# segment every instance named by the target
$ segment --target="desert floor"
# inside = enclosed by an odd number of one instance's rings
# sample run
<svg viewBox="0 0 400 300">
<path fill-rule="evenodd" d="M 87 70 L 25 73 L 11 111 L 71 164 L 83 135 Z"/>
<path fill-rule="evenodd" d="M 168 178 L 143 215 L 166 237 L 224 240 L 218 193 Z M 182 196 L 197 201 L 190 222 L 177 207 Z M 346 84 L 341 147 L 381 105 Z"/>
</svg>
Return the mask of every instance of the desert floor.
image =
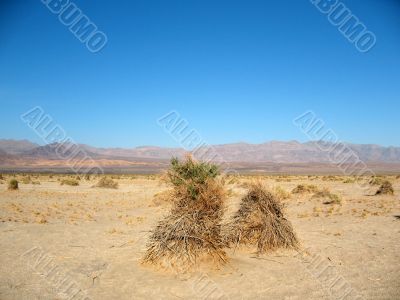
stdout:
<svg viewBox="0 0 400 300">
<path fill-rule="evenodd" d="M 299 184 L 314 184 L 320 188 L 326 187 L 343 198 L 341 204 L 323 204 L 324 199 L 312 198 L 312 194 L 291 194 L 289 199 L 284 199 L 287 214 L 302 244 L 302 252 L 283 250 L 257 257 L 253 248 L 228 249 L 229 263 L 219 269 L 205 266 L 186 274 L 176 274 L 141 264 L 149 232 L 168 212 L 170 206 L 162 198 L 162 192 L 169 188 L 155 176 L 121 176 L 115 179 L 120 184 L 118 189 L 91 188 L 97 181 L 81 179 L 79 186 L 59 185 L 60 175 L 41 175 L 34 179 L 41 184 L 20 184 L 19 191 L 8 191 L 6 181 L 12 177 L 8 174 L 0 186 L 0 299 L 228 299 L 400 299 L 400 219 L 394 216 L 400 215 L 400 180 L 392 176 L 388 177 L 394 185 L 395 196 L 372 196 L 378 187 L 373 185 L 368 191 L 359 189 L 354 182 L 343 183 L 345 178 L 338 177 L 276 176 L 262 177 L 262 181 L 271 188 L 279 186 L 288 193 Z M 228 182 L 227 188 L 231 192 L 226 204 L 226 219 L 237 210 L 241 196 L 246 192 L 246 185 L 253 177 L 242 177 Z"/>
</svg>

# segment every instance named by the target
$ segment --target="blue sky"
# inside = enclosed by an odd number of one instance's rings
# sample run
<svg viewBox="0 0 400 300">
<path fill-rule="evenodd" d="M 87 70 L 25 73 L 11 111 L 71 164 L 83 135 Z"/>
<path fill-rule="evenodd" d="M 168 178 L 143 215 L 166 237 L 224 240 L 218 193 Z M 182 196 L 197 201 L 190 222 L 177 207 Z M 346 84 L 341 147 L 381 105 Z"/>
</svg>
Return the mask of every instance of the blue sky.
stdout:
<svg viewBox="0 0 400 300">
<path fill-rule="evenodd" d="M 177 110 L 211 145 L 241 141 L 257 143 L 273 140 L 307 140 L 306 136 L 292 124 L 292 119 L 308 110 L 314 111 L 342 140 L 357 143 L 371 143 L 400 146 L 400 124 L 399 119 L 400 97 L 400 2 L 395 0 L 366 0 L 342 1 L 377 37 L 376 46 L 367 53 L 360 53 L 316 7 L 307 0 L 294 1 L 207 1 L 73 1 L 108 37 L 108 43 L 102 51 L 93 54 L 38 0 L 8 0 L 0 3 L 0 138 L 28 139 L 39 142 L 40 138 L 20 120 L 20 115 L 34 106 L 40 106 L 60 124 L 75 141 L 96 146 L 132 147 L 142 145 L 177 146 L 176 142 L 158 126 L 156 120 L 168 111 Z"/>
</svg>

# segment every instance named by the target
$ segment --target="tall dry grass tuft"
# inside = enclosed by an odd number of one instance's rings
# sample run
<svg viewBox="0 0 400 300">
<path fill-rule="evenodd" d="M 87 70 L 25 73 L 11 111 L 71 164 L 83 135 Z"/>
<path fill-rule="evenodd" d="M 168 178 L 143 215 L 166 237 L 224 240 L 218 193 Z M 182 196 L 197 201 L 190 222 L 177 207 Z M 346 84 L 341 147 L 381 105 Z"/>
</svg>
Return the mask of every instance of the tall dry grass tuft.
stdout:
<svg viewBox="0 0 400 300">
<path fill-rule="evenodd" d="M 177 159 L 171 160 L 171 167 L 167 174 L 167 179 L 173 187 L 171 194 L 173 206 L 168 216 L 161 220 L 152 232 L 143 261 L 147 263 L 158 264 L 164 267 L 189 268 L 196 265 L 199 261 L 205 260 L 223 264 L 227 259 L 221 234 L 221 222 L 223 215 L 223 207 L 225 196 L 225 191 L 221 182 L 217 177 L 220 173 L 216 165 L 195 161 L 189 156 L 185 161 L 181 162 Z"/>
<path fill-rule="evenodd" d="M 258 253 L 260 254 L 280 248 L 291 248 L 298 249 L 299 243 L 291 224 L 285 217 L 283 211 L 283 206 L 276 195 L 266 190 L 261 183 L 252 184 L 248 192 L 242 200 L 238 211 L 226 228 L 225 237 L 226 241 L 231 245 L 257 245 Z"/>
</svg>

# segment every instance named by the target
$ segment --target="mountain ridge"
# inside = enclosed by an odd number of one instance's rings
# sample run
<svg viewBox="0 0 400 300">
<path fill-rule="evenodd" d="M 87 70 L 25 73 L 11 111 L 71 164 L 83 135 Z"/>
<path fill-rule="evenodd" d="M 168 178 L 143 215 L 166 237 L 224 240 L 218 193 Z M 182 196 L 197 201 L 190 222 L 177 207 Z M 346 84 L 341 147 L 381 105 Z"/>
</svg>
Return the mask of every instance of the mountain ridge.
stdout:
<svg viewBox="0 0 400 300">
<path fill-rule="evenodd" d="M 271 140 L 260 144 L 254 144 L 243 142 L 206 146 L 198 152 L 206 153 L 207 151 L 212 152 L 221 160 L 228 162 L 261 162 L 284 163 L 305 163 L 309 162 L 318 163 L 328 163 L 332 161 L 326 151 L 321 151 L 318 147 L 318 143 L 314 141 L 310 141 L 302 143 L 294 140 L 286 141 Z M 126 148 L 118 147 L 108 148 L 96 147 L 84 144 L 73 145 L 76 149 L 78 148 L 84 152 L 79 154 L 77 158 L 86 155 L 94 159 L 156 159 L 158 160 L 169 159 L 174 156 L 181 157 L 190 152 L 182 148 L 165 147 L 155 146 L 140 146 L 132 148 Z M 39 145 L 26 140 L 20 140 L 0 139 L 0 156 L 15 156 L 21 159 L 60 159 L 58 152 L 64 153 L 64 157 L 68 157 L 73 154 L 73 148 L 69 149 L 72 144 L 61 144 L 56 143 L 44 145 Z M 352 151 L 363 161 L 370 162 L 400 163 L 400 147 L 396 147 L 392 146 L 386 147 L 374 144 L 359 144 L 345 143 L 346 147 Z M 341 148 L 334 150 L 329 154 L 340 155 Z"/>
</svg>

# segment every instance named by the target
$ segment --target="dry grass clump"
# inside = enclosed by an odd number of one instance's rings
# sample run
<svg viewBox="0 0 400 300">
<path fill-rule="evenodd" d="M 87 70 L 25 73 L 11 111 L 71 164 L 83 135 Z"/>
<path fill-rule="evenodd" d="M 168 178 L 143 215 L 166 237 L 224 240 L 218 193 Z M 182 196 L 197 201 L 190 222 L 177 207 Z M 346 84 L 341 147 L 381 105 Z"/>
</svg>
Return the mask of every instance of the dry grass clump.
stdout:
<svg viewBox="0 0 400 300">
<path fill-rule="evenodd" d="M 167 190 L 155 194 L 153 198 L 153 204 L 156 206 L 160 206 L 166 204 L 171 204 L 173 197 L 174 199 L 173 191 L 169 190 Z"/>
<path fill-rule="evenodd" d="M 102 177 L 94 187 L 105 188 L 117 189 L 118 187 L 118 182 L 116 182 L 111 178 L 106 177 Z"/>
<path fill-rule="evenodd" d="M 394 195 L 394 190 L 392 185 L 391 182 L 387 181 L 384 181 L 376 192 L 375 195 Z"/>
<path fill-rule="evenodd" d="M 22 181 L 23 184 L 30 184 L 32 181 L 30 176 L 27 176 L 23 177 L 21 181 Z"/>
<path fill-rule="evenodd" d="M 314 194 L 312 198 L 323 199 L 325 199 L 326 200 L 322 203 L 325 204 L 341 204 L 342 202 L 342 200 L 340 196 L 336 194 L 330 192 L 329 189 L 325 188 L 323 189 L 318 191 Z"/>
<path fill-rule="evenodd" d="M 285 217 L 283 213 L 283 206 L 280 202 L 277 196 L 266 190 L 261 183 L 256 183 L 251 186 L 248 192 L 241 201 L 240 207 L 229 224 L 227 224 L 225 238 L 230 245 L 256 245 L 259 254 L 279 248 L 291 248 L 298 249 L 299 243 L 291 224 Z"/>
<path fill-rule="evenodd" d="M 77 180 L 73 179 L 63 179 L 60 181 L 60 185 L 76 186 L 79 186 L 79 182 Z"/>
<path fill-rule="evenodd" d="M 291 198 L 291 193 L 287 192 L 286 190 L 279 186 L 278 186 L 273 189 L 274 194 L 278 197 L 278 199 L 282 200 L 286 200 Z"/>
<path fill-rule="evenodd" d="M 350 183 L 355 183 L 355 179 L 353 178 L 347 178 L 343 180 L 343 183 L 352 184 Z"/>
<path fill-rule="evenodd" d="M 370 181 L 369 182 L 370 185 L 382 185 L 385 181 L 386 180 L 382 177 L 372 177 Z"/>
<path fill-rule="evenodd" d="M 19 188 L 18 181 L 15 179 L 11 179 L 8 183 L 8 190 L 18 190 Z"/>
<path fill-rule="evenodd" d="M 174 186 L 171 194 L 173 206 L 169 215 L 158 223 L 156 228 L 152 232 L 143 261 L 148 263 L 159 264 L 165 267 L 179 267 L 188 268 L 195 265 L 199 261 L 204 259 L 219 263 L 226 262 L 227 258 L 224 249 L 225 245 L 222 238 L 220 225 L 223 214 L 223 204 L 225 197 L 225 192 L 222 184 L 217 178 L 219 171 L 217 166 L 208 163 L 196 162 L 190 156 L 183 163 L 176 159 L 171 160 L 171 167 L 167 175 L 168 180 Z"/>
<path fill-rule="evenodd" d="M 310 193 L 314 193 L 318 191 L 318 187 L 314 185 L 300 184 L 299 184 L 290 192 L 293 194 L 299 194 Z"/>
</svg>

